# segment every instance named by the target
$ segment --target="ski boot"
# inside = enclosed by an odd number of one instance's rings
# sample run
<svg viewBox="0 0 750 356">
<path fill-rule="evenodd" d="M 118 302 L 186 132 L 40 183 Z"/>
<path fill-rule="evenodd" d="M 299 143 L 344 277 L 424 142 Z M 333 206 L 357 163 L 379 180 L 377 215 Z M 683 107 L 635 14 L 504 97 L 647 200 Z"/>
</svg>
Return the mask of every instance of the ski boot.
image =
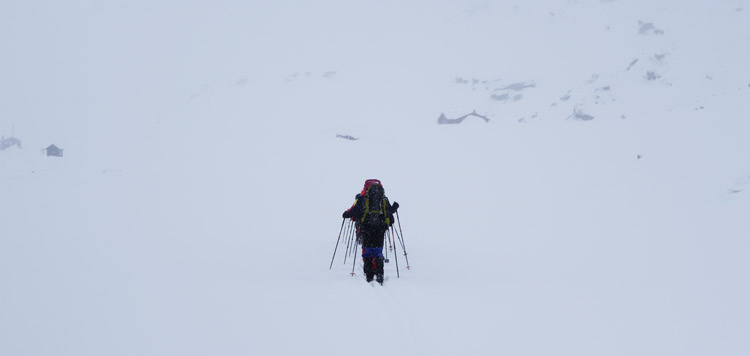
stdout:
<svg viewBox="0 0 750 356">
<path fill-rule="evenodd" d="M 378 283 L 382 285 L 384 280 L 384 259 L 383 257 L 379 257 L 377 258 L 376 271 L 376 279 Z"/>
</svg>

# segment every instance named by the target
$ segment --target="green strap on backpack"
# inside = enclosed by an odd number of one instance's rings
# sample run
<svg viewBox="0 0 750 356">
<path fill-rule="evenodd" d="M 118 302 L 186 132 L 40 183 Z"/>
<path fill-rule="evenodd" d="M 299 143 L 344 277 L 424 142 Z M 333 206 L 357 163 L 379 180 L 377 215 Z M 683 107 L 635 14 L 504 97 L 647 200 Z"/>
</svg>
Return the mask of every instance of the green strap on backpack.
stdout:
<svg viewBox="0 0 750 356">
<path fill-rule="evenodd" d="M 385 216 L 385 222 L 386 226 L 390 226 L 390 218 L 385 214 L 386 212 L 386 204 L 385 199 L 381 199 L 381 208 L 378 212 L 383 215 Z M 362 223 L 363 223 L 370 212 L 370 203 L 369 205 L 370 200 L 368 196 L 365 202 L 365 211 L 360 221 Z"/>
</svg>

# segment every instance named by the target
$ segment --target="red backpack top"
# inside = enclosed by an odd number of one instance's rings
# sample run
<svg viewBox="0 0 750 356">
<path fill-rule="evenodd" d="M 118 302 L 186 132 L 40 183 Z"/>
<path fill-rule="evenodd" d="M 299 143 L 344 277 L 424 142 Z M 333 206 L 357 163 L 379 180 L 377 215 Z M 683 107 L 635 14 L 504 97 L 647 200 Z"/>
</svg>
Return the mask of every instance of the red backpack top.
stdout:
<svg viewBox="0 0 750 356">
<path fill-rule="evenodd" d="M 367 179 L 364 184 L 364 187 L 361 193 L 359 194 L 362 196 L 366 196 L 366 194 L 370 186 L 374 184 L 383 186 L 382 185 L 381 182 L 377 179 Z"/>
</svg>

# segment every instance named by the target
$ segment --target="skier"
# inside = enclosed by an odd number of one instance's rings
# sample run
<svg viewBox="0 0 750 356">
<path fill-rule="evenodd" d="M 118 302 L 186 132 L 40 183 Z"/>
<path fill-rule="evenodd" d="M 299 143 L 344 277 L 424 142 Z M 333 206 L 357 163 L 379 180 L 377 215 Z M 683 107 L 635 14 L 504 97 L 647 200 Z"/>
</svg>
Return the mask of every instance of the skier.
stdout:
<svg viewBox="0 0 750 356">
<path fill-rule="evenodd" d="M 385 195 L 383 187 L 380 181 L 376 179 L 367 179 L 362 192 L 356 196 L 354 204 L 342 214 L 342 218 L 351 218 L 357 224 L 357 238 L 362 244 L 363 268 L 368 282 L 372 281 L 374 276 L 382 286 L 384 277 L 384 262 L 383 249 L 385 234 L 394 221 L 393 215 L 400 205 L 395 201 L 392 206 Z"/>
</svg>

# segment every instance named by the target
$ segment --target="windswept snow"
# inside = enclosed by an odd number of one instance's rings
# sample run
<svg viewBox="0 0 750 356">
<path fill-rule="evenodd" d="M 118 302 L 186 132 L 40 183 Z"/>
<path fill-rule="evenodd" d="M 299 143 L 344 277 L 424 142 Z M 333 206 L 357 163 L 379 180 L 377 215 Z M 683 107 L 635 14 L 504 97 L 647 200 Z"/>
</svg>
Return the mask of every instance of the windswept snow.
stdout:
<svg viewBox="0 0 750 356">
<path fill-rule="evenodd" d="M 746 283 L 750 262 L 750 124 L 748 120 L 750 24 L 744 1 L 689 2 L 666 0 L 643 2 L 593 0 L 522 2 L 445 1 L 385 2 L 327 1 L 187 3 L 77 1 L 67 2 L 6 1 L 0 4 L 0 134 L 8 137 L 12 129 L 23 143 L 0 152 L 0 355 L 696 355 L 747 355 L 750 351 L 750 288 Z M 392 256 L 384 286 L 367 284 L 340 246 L 332 270 L 328 268 L 345 211 L 368 178 L 380 178 L 391 201 L 397 201 L 411 270 L 399 254 L 400 279 Z M 492 119 L 438 126 L 434 119 L 443 113 L 451 119 L 473 111 Z M 65 149 L 65 157 L 46 157 L 40 150 L 53 143 Z"/>
</svg>

